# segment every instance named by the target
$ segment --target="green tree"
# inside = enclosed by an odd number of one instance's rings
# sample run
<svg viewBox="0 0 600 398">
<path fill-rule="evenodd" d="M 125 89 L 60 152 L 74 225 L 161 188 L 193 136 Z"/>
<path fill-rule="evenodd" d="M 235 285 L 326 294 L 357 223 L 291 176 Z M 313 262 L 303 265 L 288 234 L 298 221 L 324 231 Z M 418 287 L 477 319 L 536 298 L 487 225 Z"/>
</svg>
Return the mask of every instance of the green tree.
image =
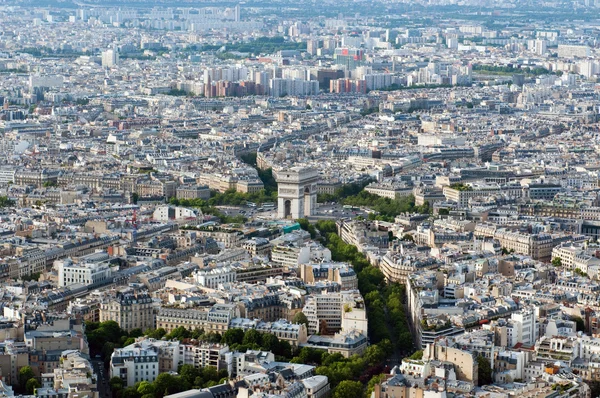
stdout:
<svg viewBox="0 0 600 398">
<path fill-rule="evenodd" d="M 206 382 L 204 386 L 206 389 L 206 385 L 210 382 L 212 382 L 216 384 L 221 378 L 216 368 L 211 366 L 206 367 L 202 368 L 202 372 L 201 376 Z"/>
<path fill-rule="evenodd" d="M 308 329 L 309 324 L 308 319 L 304 313 L 300 311 L 294 315 L 293 320 L 292 322 L 295 324 L 304 324 Z"/>
<path fill-rule="evenodd" d="M 179 326 L 173 330 L 168 334 L 164 337 L 168 340 L 177 340 L 182 341 L 183 339 L 187 339 L 191 337 L 191 331 L 186 328 L 183 326 Z"/>
<path fill-rule="evenodd" d="M 333 398 L 363 398 L 363 386 L 359 381 L 344 380 L 338 384 L 338 385 L 335 389 L 333 394 Z"/>
<path fill-rule="evenodd" d="M 268 333 L 264 333 L 262 336 L 261 349 L 267 351 L 273 352 L 274 353 L 278 351 L 279 345 L 279 341 L 278 337 L 272 334 Z"/>
<path fill-rule="evenodd" d="M 116 376 L 114 377 L 113 377 L 109 380 L 109 384 L 111 389 L 118 389 L 116 390 L 122 389 L 124 384 L 122 379 L 120 377 Z"/>
<path fill-rule="evenodd" d="M 179 366 L 178 372 L 181 377 L 188 382 L 194 386 L 196 378 L 200 376 L 200 370 L 191 365 L 186 365 Z"/>
<path fill-rule="evenodd" d="M 149 329 L 144 332 L 144 333 L 147 337 L 156 339 L 158 340 L 163 338 L 167 333 L 165 329 L 163 328 L 159 328 L 154 330 L 153 329 Z"/>
<path fill-rule="evenodd" d="M 141 395 L 154 394 L 154 388 L 153 384 L 147 381 L 142 381 L 137 388 L 137 392 Z"/>
<path fill-rule="evenodd" d="M 242 344 L 244 337 L 244 332 L 242 329 L 236 328 L 232 328 L 234 329 L 229 329 L 224 333 L 222 338 L 222 342 L 230 346 L 234 344 Z"/>
<path fill-rule="evenodd" d="M 383 348 L 376 344 L 375 344 L 368 347 L 363 355 L 364 358 L 370 366 L 373 366 L 380 363 L 385 360 L 387 353 L 383 349 Z"/>
<path fill-rule="evenodd" d="M 489 385 L 493 383 L 492 375 L 492 371 L 490 361 L 486 358 L 480 355 L 477 357 L 478 367 L 478 382 L 479 386 Z"/>
<path fill-rule="evenodd" d="M 18 377 L 20 390 L 23 392 L 27 391 L 26 390 L 26 385 L 29 380 L 33 378 L 35 378 L 35 374 L 30 366 L 23 366 L 19 371 Z"/>
<path fill-rule="evenodd" d="M 35 378 L 30 378 L 26 383 L 25 388 L 26 394 L 30 395 L 34 395 L 35 394 L 35 390 L 41 386 L 37 379 Z"/>
<path fill-rule="evenodd" d="M 251 329 L 247 331 L 246 332 L 243 339 L 243 344 L 246 345 L 253 346 L 251 345 L 256 345 L 260 346 L 262 342 L 262 334 L 254 329 Z"/>
<path fill-rule="evenodd" d="M 132 193 L 131 198 L 132 203 L 137 204 L 137 203 L 139 199 L 139 194 L 135 193 Z"/>
<path fill-rule="evenodd" d="M 410 356 L 409 355 L 409 359 L 416 360 L 421 360 L 423 356 L 423 350 L 418 350 Z"/>
<path fill-rule="evenodd" d="M 177 388 L 179 384 L 179 378 L 176 377 L 168 373 L 162 373 L 158 375 L 153 384 L 156 398 L 161 398 L 166 395 L 174 393 Z"/>
<path fill-rule="evenodd" d="M 15 206 L 15 201 L 14 201 L 10 199 L 6 196 L 0 196 L 0 208 L 10 207 Z"/>
<path fill-rule="evenodd" d="M 365 396 L 366 398 L 370 397 L 375 387 L 375 385 L 380 384 L 387 379 L 387 375 L 385 374 L 380 374 L 372 377 L 369 381 L 367 385 L 367 390 Z"/>
<path fill-rule="evenodd" d="M 559 257 L 554 257 L 551 262 L 553 266 L 557 267 L 561 267 L 562 265 L 562 259 Z"/>
<path fill-rule="evenodd" d="M 141 393 L 140 395 L 134 385 L 126 388 L 121 391 L 121 398 L 141 398 Z"/>
<path fill-rule="evenodd" d="M 407 241 L 414 242 L 414 239 L 412 235 L 408 234 L 404 234 L 401 240 L 403 241 Z"/>
</svg>

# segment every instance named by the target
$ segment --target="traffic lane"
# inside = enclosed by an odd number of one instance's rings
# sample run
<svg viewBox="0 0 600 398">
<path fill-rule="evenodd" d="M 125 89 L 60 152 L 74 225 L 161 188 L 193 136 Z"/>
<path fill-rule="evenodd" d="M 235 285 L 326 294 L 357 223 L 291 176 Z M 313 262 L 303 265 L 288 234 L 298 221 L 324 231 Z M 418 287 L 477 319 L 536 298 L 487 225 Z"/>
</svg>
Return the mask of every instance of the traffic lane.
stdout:
<svg viewBox="0 0 600 398">
<path fill-rule="evenodd" d="M 105 398 L 111 398 L 111 393 L 109 384 L 108 375 L 104 367 L 104 362 L 101 360 L 92 360 L 92 364 L 94 368 L 96 374 L 97 380 L 97 387 L 100 397 Z"/>
</svg>

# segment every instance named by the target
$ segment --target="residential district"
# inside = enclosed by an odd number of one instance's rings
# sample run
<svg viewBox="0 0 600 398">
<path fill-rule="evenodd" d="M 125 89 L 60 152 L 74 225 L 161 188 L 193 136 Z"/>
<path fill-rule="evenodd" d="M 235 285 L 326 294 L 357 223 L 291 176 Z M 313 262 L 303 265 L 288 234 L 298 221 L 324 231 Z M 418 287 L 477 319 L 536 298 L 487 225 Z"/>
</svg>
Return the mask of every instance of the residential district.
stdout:
<svg viewBox="0 0 600 398">
<path fill-rule="evenodd" d="M 600 393 L 600 47 L 600 1 L 471 1 L 213 2 L 4 0 L 0 4 L 0 397 L 77 398 L 320 398 L 599 397 Z"/>
</svg>

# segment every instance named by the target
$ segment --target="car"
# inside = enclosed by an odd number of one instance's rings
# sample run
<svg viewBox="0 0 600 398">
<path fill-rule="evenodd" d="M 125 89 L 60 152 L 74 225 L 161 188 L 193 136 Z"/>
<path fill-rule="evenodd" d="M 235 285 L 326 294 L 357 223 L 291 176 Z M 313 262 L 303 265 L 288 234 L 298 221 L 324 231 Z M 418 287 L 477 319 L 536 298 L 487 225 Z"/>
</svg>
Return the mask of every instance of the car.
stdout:
<svg viewBox="0 0 600 398">
<path fill-rule="evenodd" d="M 97 359 L 101 359 L 101 355 L 97 354 L 99 355 L 95 355 L 96 360 Z"/>
</svg>

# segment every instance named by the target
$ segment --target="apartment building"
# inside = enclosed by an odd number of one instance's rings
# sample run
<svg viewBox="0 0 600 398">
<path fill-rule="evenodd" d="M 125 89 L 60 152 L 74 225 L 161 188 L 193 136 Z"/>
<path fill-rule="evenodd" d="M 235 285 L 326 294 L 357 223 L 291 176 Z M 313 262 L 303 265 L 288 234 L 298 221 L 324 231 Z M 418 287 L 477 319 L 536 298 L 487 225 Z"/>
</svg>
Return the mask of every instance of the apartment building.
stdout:
<svg viewBox="0 0 600 398">
<path fill-rule="evenodd" d="M 439 261 L 434 258 L 427 256 L 420 256 L 416 253 L 404 252 L 403 249 L 400 253 L 392 251 L 388 251 L 383 257 L 380 262 L 380 268 L 387 280 L 394 282 L 406 283 L 409 276 L 423 270 L 436 269 L 440 266 Z"/>
<path fill-rule="evenodd" d="M 267 333 L 275 335 L 281 340 L 288 341 L 293 347 L 297 347 L 301 344 L 306 343 L 308 336 L 306 325 L 302 324 L 293 324 L 289 321 L 283 320 L 279 320 L 272 322 L 268 322 L 245 318 L 234 318 L 230 323 L 230 328 L 237 328 L 245 330 L 255 329 L 263 333 Z"/>
<path fill-rule="evenodd" d="M 357 290 L 355 291 L 344 291 L 335 293 L 319 294 L 308 296 L 302 311 L 306 316 L 308 320 L 308 334 L 331 334 L 343 330 L 356 330 L 366 334 L 368 325 L 363 298 Z"/>
<path fill-rule="evenodd" d="M 231 304 L 216 304 L 208 310 L 164 308 L 159 309 L 156 318 L 156 324 L 158 328 L 163 328 L 168 332 L 170 332 L 178 327 L 182 326 L 190 330 L 199 329 L 203 329 L 207 332 L 211 332 L 222 333 L 229 329 L 229 324 L 232 319 L 240 316 L 239 308 L 235 305 Z"/>
<path fill-rule="evenodd" d="M 289 243 L 281 243 L 283 244 L 278 244 L 272 247 L 271 252 L 271 261 L 289 269 L 295 269 L 301 264 L 305 264 L 309 262 L 310 258 L 310 248 L 306 246 L 301 246 Z"/>
<path fill-rule="evenodd" d="M 75 263 L 70 259 L 67 259 L 55 262 L 55 266 L 58 270 L 58 283 L 59 287 L 68 286 L 74 284 L 79 284 L 93 286 L 104 284 L 109 282 L 112 274 L 109 264 L 105 262 L 91 263 Z"/>
<path fill-rule="evenodd" d="M 382 184 L 372 183 L 364 188 L 365 191 L 375 195 L 387 198 L 394 200 L 400 197 L 405 196 L 411 195 L 413 190 L 412 187 L 409 187 L 398 184 Z"/>
<path fill-rule="evenodd" d="M 529 256 L 535 259 L 547 259 L 551 258 L 553 246 L 555 245 L 553 237 L 549 234 L 544 233 L 534 234 L 524 233 L 516 231 L 504 230 L 499 230 L 494 234 L 494 238 L 497 239 L 502 247 L 509 251 Z"/>
<path fill-rule="evenodd" d="M 184 185 L 176 188 L 176 198 L 179 199 L 193 200 L 194 199 L 201 199 L 206 200 L 210 198 L 210 188 L 206 185 Z"/>
<path fill-rule="evenodd" d="M 263 238 L 255 237 L 244 242 L 243 247 L 251 256 L 269 256 L 271 252 L 271 244 L 268 239 Z"/>
<path fill-rule="evenodd" d="M 461 187 L 451 186 L 443 186 L 443 193 L 446 198 L 446 200 L 457 203 L 460 208 L 467 207 L 470 199 L 502 195 L 514 198 L 519 198 L 524 196 L 524 191 L 521 185 L 508 185 L 470 186 L 459 186 Z"/>
<path fill-rule="evenodd" d="M 351 330 L 347 331 L 341 331 L 333 335 L 311 335 L 308 340 L 303 346 L 324 350 L 331 354 L 338 353 L 347 358 L 348 358 L 354 355 L 361 355 L 366 349 L 368 345 L 368 340 L 367 335 L 357 330 Z"/>
<path fill-rule="evenodd" d="M 155 327 L 153 300 L 149 294 L 125 291 L 123 292 L 118 292 L 115 296 L 105 300 L 100 306 L 100 322 L 111 320 L 115 321 L 124 329 L 128 331 L 135 329 L 145 330 Z"/>
<path fill-rule="evenodd" d="M 578 269 L 586 273 L 588 272 L 588 267 L 593 266 L 595 267 L 600 266 L 600 259 L 586 252 L 584 244 L 570 242 L 566 242 L 558 246 L 557 246 L 552 249 L 552 259 L 559 258 L 561 261 L 561 266 L 567 269 Z"/>
<path fill-rule="evenodd" d="M 456 372 L 456 376 L 458 380 L 468 382 L 477 385 L 478 379 L 478 362 L 476 357 L 473 352 L 453 347 L 452 342 L 449 338 L 440 338 L 435 342 L 426 346 L 423 353 L 423 360 L 435 360 L 449 362 L 453 364 Z"/>
<path fill-rule="evenodd" d="M 212 289 L 216 289 L 221 284 L 234 282 L 236 279 L 236 271 L 233 267 L 225 265 L 219 266 L 211 267 L 213 268 L 208 267 L 200 269 L 193 274 L 194 279 L 198 285 Z"/>
<path fill-rule="evenodd" d="M 242 232 L 235 230 L 226 229 L 222 229 L 217 227 L 209 227 L 201 229 L 195 230 L 197 236 L 205 238 L 212 238 L 222 246 L 227 249 L 229 249 L 241 246 L 241 243 L 245 238 Z"/>
<path fill-rule="evenodd" d="M 141 381 L 153 382 L 160 373 L 159 368 L 159 348 L 151 345 L 144 345 L 134 344 L 123 348 L 119 348 L 115 349 L 111 356 L 110 365 L 110 378 L 117 377 L 122 378 L 124 387 L 130 387 Z"/>
</svg>

